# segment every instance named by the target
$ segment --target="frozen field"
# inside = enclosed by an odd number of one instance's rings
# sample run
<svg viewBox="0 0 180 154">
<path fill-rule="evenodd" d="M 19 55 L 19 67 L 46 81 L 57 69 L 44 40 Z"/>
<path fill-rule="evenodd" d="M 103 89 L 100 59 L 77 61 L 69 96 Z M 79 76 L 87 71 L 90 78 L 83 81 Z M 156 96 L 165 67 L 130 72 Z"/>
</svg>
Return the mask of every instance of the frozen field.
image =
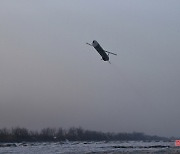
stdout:
<svg viewBox="0 0 180 154">
<path fill-rule="evenodd" d="M 26 154 L 55 154 L 53 153 L 62 154 L 85 154 L 83 153 L 90 154 L 92 153 L 97 154 L 105 154 L 109 153 L 109 154 L 130 153 L 134 153 L 132 154 L 139 153 L 175 153 L 180 153 L 180 148 L 174 146 L 174 142 L 165 142 L 161 141 L 157 142 L 129 141 L 125 142 L 70 142 L 66 141 L 68 142 L 45 143 L 8 143 L 0 144 L 0 154 L 4 153 L 5 154 L 21 154 L 19 153 Z"/>
</svg>

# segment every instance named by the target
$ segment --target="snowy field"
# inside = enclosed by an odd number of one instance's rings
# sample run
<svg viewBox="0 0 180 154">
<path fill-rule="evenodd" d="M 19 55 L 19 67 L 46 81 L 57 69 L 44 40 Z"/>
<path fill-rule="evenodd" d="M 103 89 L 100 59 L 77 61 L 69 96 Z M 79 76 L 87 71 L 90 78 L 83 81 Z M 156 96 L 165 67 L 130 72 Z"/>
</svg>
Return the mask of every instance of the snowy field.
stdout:
<svg viewBox="0 0 180 154">
<path fill-rule="evenodd" d="M 106 153 L 112 154 L 131 153 L 135 154 L 136 153 L 159 153 L 157 154 L 164 153 L 180 153 L 180 148 L 176 147 L 175 146 L 173 141 L 171 142 L 166 142 L 162 141 L 156 142 L 130 141 L 124 142 L 76 142 L 70 142 L 66 141 L 68 142 L 45 143 L 1 143 L 0 146 L 0 153 L 15 154 L 45 154 L 55 154 L 53 153 L 60 154 L 92 154 L 90 153 L 97 154 L 108 154 Z"/>
</svg>

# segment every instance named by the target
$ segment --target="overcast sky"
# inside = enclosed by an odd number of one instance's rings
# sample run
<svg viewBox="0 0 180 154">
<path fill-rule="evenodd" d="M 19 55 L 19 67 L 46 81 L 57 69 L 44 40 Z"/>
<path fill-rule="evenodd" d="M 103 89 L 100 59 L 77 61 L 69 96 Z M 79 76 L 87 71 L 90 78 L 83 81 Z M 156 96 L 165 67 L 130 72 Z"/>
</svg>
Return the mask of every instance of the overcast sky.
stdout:
<svg viewBox="0 0 180 154">
<path fill-rule="evenodd" d="M 141 0 L 29 0 L 12 0 L 14 1 L 0 0 L 0 128 L 6 127 L 9 128 L 18 126 L 30 129 L 39 129 L 49 127 L 59 127 L 68 128 L 72 126 L 93 130 L 108 132 L 130 132 L 137 131 L 152 135 L 169 136 L 180 136 L 180 42 L 180 0 L 153 0 L 149 1 Z M 91 43 L 94 39 L 98 41 L 104 49 L 118 54 L 118 56 L 110 56 L 110 60 L 112 64 L 102 61 L 100 55 L 91 47 L 84 44 L 87 42 Z"/>
</svg>

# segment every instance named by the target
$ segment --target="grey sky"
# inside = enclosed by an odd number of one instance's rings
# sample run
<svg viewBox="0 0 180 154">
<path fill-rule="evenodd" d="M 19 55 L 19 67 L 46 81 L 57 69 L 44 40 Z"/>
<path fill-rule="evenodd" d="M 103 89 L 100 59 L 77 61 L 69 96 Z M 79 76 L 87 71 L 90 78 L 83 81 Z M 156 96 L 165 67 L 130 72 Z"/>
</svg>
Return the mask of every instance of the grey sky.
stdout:
<svg viewBox="0 0 180 154">
<path fill-rule="evenodd" d="M 68 128 L 72 126 L 76 127 L 81 126 L 86 129 L 116 132 L 126 132 L 139 131 L 149 134 L 165 136 L 179 136 L 180 125 L 179 121 L 180 97 L 180 51 L 179 53 L 180 45 L 180 0 L 153 0 L 149 1 L 141 0 L 93 0 L 89 1 L 81 0 L 33 0 L 29 1 L 19 0 L 10 1 L 2 0 L 0 3 L 0 115 L 0 127 L 6 127 L 19 126 L 31 129 L 38 129 L 46 127 L 61 127 Z M 111 63 L 100 61 L 101 57 L 96 53 L 94 49 L 84 43 L 91 42 L 94 38 L 101 44 L 103 48 L 118 54 L 118 56 L 110 56 Z"/>
</svg>

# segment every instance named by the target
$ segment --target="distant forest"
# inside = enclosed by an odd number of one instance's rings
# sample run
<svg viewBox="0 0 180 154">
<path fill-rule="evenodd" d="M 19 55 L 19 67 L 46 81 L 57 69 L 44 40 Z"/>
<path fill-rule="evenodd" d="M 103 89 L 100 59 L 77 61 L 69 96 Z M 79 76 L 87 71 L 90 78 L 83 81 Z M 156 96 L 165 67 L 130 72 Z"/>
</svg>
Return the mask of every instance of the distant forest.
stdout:
<svg viewBox="0 0 180 154">
<path fill-rule="evenodd" d="M 40 131 L 31 131 L 25 128 L 21 128 L 17 127 L 16 128 L 8 129 L 6 128 L 0 129 L 0 142 L 48 142 L 69 141 L 128 141 L 132 140 L 136 141 L 141 140 L 145 140 L 149 141 L 154 140 L 167 140 L 167 138 L 155 136 L 146 135 L 143 133 L 136 132 L 130 133 L 107 133 L 96 131 L 85 130 L 82 128 L 75 128 L 73 127 L 67 130 L 61 128 L 57 129 L 53 128 L 45 128 Z"/>
</svg>

